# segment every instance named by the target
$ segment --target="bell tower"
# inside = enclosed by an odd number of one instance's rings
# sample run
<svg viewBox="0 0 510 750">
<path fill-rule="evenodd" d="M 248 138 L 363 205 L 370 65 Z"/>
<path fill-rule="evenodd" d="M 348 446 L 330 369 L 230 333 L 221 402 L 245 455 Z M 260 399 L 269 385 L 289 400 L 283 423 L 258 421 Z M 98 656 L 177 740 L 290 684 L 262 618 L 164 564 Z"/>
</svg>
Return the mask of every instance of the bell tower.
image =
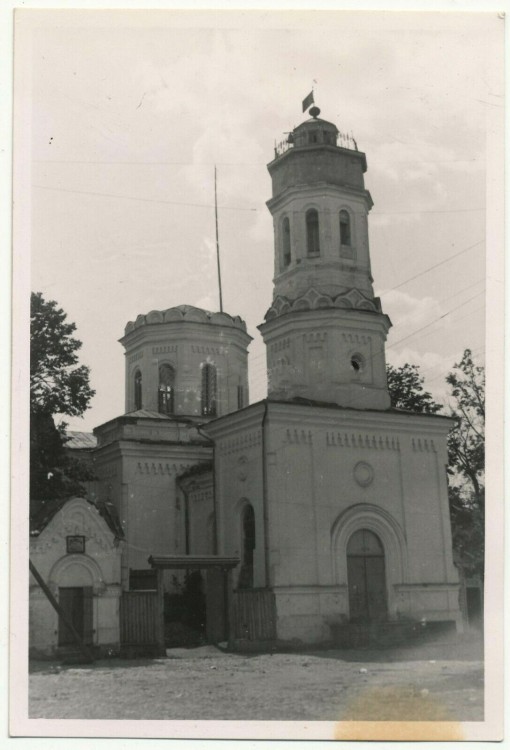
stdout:
<svg viewBox="0 0 510 750">
<path fill-rule="evenodd" d="M 313 106 L 310 111 L 312 117 L 294 129 L 286 141 L 275 148 L 275 158 L 267 165 L 272 181 L 272 197 L 267 204 L 274 221 L 275 259 L 273 300 L 260 329 L 267 348 L 269 398 L 287 400 L 298 397 L 362 409 L 387 409 L 391 405 L 387 387 L 384 346 L 391 323 L 373 292 L 368 239 L 368 214 L 373 204 L 369 191 L 365 188 L 364 177 L 367 167 L 365 154 L 359 151 L 353 137 L 341 134 L 334 124 L 319 118 L 320 110 Z"/>
</svg>

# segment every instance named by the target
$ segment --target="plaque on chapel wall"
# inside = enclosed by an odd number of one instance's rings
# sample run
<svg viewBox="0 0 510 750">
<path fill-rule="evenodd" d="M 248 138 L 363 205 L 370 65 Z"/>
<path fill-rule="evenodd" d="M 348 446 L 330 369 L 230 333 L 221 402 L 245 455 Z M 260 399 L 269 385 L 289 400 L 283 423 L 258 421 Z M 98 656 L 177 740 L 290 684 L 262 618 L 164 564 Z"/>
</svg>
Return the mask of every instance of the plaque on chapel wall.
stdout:
<svg viewBox="0 0 510 750">
<path fill-rule="evenodd" d="M 85 536 L 77 535 L 67 536 L 66 541 L 67 553 L 85 553 Z"/>
</svg>

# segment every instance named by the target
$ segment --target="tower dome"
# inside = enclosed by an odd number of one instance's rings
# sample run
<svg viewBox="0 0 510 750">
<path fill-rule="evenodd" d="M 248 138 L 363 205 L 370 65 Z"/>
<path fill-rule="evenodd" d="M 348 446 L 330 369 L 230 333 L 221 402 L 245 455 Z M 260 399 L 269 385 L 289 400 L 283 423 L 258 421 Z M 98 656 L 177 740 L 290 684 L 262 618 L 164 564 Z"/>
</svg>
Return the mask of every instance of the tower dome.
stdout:
<svg viewBox="0 0 510 750">
<path fill-rule="evenodd" d="M 292 141 L 295 148 L 318 144 L 337 146 L 338 128 L 332 123 L 317 117 L 320 112 L 319 108 L 313 107 L 311 113 L 315 110 L 316 116 L 302 123 L 294 129 Z"/>
</svg>

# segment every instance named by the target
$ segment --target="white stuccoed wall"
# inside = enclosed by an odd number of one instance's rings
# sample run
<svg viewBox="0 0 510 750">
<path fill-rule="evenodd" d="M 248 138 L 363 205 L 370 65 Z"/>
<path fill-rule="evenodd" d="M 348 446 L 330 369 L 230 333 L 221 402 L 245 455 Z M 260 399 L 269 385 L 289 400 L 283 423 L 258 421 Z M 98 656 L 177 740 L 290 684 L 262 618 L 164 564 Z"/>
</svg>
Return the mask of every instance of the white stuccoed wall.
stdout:
<svg viewBox="0 0 510 750">
<path fill-rule="evenodd" d="M 120 643 L 119 620 L 119 604 L 121 592 L 121 543 L 116 543 L 112 532 L 97 510 L 83 498 L 72 498 L 54 517 L 38 536 L 30 538 L 30 558 L 57 600 L 59 586 L 93 587 L 93 645 L 100 647 L 105 652 L 117 653 Z M 30 574 L 29 623 L 29 646 L 32 654 L 51 656 L 58 644 L 58 616 L 35 579 Z M 67 535 L 84 535 L 86 539 L 86 554 L 66 554 L 66 539 Z"/>
<path fill-rule="evenodd" d="M 207 426 L 217 439 L 216 457 L 218 518 L 221 553 L 237 554 L 240 535 L 240 512 L 244 501 L 253 503 L 256 521 L 255 586 L 269 585 L 276 594 L 278 638 L 318 642 L 329 639 L 329 624 L 349 618 L 346 547 L 349 538 L 359 527 L 375 531 L 384 546 L 389 617 L 395 619 L 406 616 L 418 619 L 460 621 L 457 572 L 453 565 L 446 479 L 446 435 L 450 421 L 436 417 L 386 412 L 346 410 L 270 402 L 263 431 L 264 403 L 256 404 L 242 414 L 232 415 Z M 266 466 L 266 499 L 264 503 L 263 454 Z"/>
</svg>

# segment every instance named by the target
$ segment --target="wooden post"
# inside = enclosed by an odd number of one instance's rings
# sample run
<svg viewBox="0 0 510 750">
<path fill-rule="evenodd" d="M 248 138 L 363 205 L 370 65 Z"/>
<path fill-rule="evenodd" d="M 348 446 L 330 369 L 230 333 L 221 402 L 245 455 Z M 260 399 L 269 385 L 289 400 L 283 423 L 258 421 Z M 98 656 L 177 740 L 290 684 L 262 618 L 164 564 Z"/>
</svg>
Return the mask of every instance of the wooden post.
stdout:
<svg viewBox="0 0 510 750">
<path fill-rule="evenodd" d="M 93 662 L 93 657 L 91 653 L 80 636 L 77 632 L 66 614 L 51 592 L 51 591 L 38 571 L 33 563 L 29 559 L 29 568 L 32 574 L 40 586 L 52 606 L 61 618 L 66 627 L 68 628 L 84 657 L 87 662 Z"/>
<path fill-rule="evenodd" d="M 229 650 L 233 650 L 235 637 L 234 599 L 233 592 L 233 573 L 232 569 L 226 569 L 225 574 L 226 604 L 227 608 L 227 637 Z"/>
<path fill-rule="evenodd" d="M 160 656 L 166 656 L 164 618 L 164 583 L 163 576 L 164 572 L 163 569 L 158 567 L 157 570 L 157 592 L 156 615 L 156 635 L 158 647 L 158 652 Z"/>
</svg>

